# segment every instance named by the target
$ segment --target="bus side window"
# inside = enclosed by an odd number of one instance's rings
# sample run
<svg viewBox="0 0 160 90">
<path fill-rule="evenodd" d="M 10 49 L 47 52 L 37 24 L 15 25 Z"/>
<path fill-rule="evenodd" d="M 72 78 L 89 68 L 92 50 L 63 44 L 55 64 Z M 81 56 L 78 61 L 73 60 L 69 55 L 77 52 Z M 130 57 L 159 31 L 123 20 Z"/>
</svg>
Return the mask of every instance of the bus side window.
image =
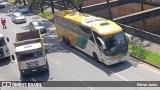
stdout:
<svg viewBox="0 0 160 90">
<path fill-rule="evenodd" d="M 81 27 L 81 31 L 82 31 L 87 34 L 91 34 L 91 29 L 83 26 L 79 26 Z"/>
</svg>

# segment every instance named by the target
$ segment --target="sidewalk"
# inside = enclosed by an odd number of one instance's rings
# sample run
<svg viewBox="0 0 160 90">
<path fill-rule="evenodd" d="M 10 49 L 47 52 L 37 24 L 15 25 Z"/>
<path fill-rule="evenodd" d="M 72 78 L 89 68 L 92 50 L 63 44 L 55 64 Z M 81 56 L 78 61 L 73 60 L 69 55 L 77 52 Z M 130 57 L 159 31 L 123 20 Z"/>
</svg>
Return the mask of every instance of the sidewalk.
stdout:
<svg viewBox="0 0 160 90">
<path fill-rule="evenodd" d="M 136 45 L 150 51 L 160 54 L 160 45 L 147 40 L 142 39 L 138 37 L 131 35 L 132 39 L 132 41 L 131 42 Z M 51 8 L 48 8 L 45 10 L 51 12 Z M 58 11 L 60 10 L 54 9 L 56 13 L 56 11 Z"/>
</svg>

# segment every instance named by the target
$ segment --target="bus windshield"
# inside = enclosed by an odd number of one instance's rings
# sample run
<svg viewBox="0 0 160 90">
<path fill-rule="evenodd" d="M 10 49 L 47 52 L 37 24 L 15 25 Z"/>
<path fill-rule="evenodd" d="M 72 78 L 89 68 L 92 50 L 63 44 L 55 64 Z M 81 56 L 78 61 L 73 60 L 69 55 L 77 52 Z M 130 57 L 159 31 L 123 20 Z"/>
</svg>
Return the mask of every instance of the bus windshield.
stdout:
<svg viewBox="0 0 160 90">
<path fill-rule="evenodd" d="M 108 36 L 104 36 L 103 39 L 105 43 L 106 47 L 105 51 L 104 49 L 106 55 L 111 55 L 111 56 L 119 54 L 127 53 L 128 49 L 128 44 L 126 39 L 125 36 L 124 32 L 121 32 L 117 33 L 113 35 Z"/>
<path fill-rule="evenodd" d="M 5 45 L 6 45 L 4 38 L 0 38 L 0 47 L 4 46 Z"/>
<path fill-rule="evenodd" d="M 42 51 L 34 51 L 36 52 L 22 54 L 18 54 L 17 57 L 19 61 L 23 61 L 30 60 L 42 57 L 43 55 Z"/>
</svg>

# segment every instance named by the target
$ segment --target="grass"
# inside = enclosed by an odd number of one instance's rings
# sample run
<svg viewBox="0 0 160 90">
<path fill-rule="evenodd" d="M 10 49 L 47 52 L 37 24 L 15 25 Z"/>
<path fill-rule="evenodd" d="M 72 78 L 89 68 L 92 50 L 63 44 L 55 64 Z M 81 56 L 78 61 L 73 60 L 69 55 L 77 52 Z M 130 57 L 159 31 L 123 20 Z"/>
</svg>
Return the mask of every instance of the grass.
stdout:
<svg viewBox="0 0 160 90">
<path fill-rule="evenodd" d="M 8 2 L 13 3 L 16 1 L 14 0 L 7 0 Z"/>
<path fill-rule="evenodd" d="M 33 13 L 41 16 L 50 20 L 54 19 L 53 18 L 53 16 L 52 12 L 49 12 L 45 10 L 44 11 L 42 14 L 41 10 L 34 9 L 36 10 L 32 10 Z"/>
<path fill-rule="evenodd" d="M 156 53 L 150 51 L 139 47 L 135 45 L 129 43 L 129 50 L 130 54 L 139 58 L 147 61 L 151 63 L 160 67 L 160 54 Z"/>
</svg>

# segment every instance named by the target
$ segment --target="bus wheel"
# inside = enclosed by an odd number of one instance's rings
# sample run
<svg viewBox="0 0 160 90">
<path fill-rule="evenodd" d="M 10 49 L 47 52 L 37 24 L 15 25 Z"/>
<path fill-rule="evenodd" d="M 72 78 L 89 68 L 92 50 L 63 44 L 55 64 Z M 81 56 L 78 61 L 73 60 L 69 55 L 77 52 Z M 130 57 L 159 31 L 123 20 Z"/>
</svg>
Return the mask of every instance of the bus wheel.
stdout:
<svg viewBox="0 0 160 90">
<path fill-rule="evenodd" d="M 66 42 L 66 39 L 63 35 L 63 42 L 67 43 Z"/>
<path fill-rule="evenodd" d="M 99 60 L 97 55 L 94 51 L 93 54 L 93 58 L 97 61 L 99 62 Z"/>
<path fill-rule="evenodd" d="M 11 56 L 12 60 L 15 60 L 15 56 L 13 55 Z"/>
<path fill-rule="evenodd" d="M 68 38 L 66 41 L 66 44 L 70 47 L 72 47 L 70 42 Z"/>
</svg>

